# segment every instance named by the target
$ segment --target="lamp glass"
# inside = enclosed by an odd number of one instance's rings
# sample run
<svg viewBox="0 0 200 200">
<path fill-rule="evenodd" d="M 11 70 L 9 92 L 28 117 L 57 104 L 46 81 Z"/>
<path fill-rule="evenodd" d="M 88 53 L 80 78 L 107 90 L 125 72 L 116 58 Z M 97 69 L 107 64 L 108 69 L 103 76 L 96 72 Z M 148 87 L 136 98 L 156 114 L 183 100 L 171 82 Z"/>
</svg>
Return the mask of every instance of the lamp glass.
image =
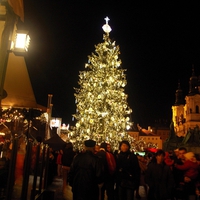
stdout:
<svg viewBox="0 0 200 200">
<path fill-rule="evenodd" d="M 30 38 L 28 34 L 27 33 L 27 32 L 17 31 L 16 36 L 16 38 L 14 46 L 14 51 L 21 51 L 25 52 L 28 51 L 29 44 L 30 42 Z"/>
<path fill-rule="evenodd" d="M 26 43 L 26 34 L 17 34 L 16 39 L 15 48 L 24 48 Z"/>
</svg>

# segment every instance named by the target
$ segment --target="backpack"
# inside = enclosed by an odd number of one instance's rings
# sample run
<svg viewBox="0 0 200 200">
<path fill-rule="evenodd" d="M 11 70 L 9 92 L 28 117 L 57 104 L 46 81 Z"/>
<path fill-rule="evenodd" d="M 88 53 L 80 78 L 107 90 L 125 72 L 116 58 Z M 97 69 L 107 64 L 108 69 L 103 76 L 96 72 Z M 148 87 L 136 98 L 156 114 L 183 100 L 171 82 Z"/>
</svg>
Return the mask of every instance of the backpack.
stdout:
<svg viewBox="0 0 200 200">
<path fill-rule="evenodd" d="M 115 173 L 116 169 L 116 162 L 114 157 L 112 153 L 106 152 L 106 158 L 108 165 L 108 167 L 110 175 L 113 175 Z"/>
</svg>

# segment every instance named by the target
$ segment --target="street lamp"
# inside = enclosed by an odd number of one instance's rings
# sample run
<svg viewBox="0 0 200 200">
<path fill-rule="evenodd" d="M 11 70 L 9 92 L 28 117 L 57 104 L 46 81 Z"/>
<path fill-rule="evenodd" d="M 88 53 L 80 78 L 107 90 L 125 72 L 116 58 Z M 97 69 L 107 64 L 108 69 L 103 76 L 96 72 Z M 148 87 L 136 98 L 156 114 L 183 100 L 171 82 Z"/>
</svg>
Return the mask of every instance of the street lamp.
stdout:
<svg viewBox="0 0 200 200">
<path fill-rule="evenodd" d="M 5 98 L 7 95 L 5 90 L 4 89 L 4 84 L 6 73 L 7 66 L 8 62 L 9 54 L 13 52 L 16 56 L 23 56 L 27 53 L 30 41 L 30 38 L 28 34 L 28 31 L 21 30 L 17 30 L 13 41 L 11 41 L 11 44 L 9 48 L 6 48 L 6 47 L 9 42 L 4 44 L 0 49 L 0 55 L 1 59 L 0 64 L 0 72 L 1 70 L 0 79 L 0 109 L 3 109 L 2 108 L 1 102 L 3 98 Z M 5 42 L 7 41 L 2 41 L 2 43 Z M 1 114 L 1 110 L 0 111 L 0 116 Z"/>
<path fill-rule="evenodd" d="M 23 56 L 28 50 L 29 45 L 30 41 L 30 38 L 28 34 L 28 31 L 24 30 L 17 30 L 16 33 L 14 41 L 11 45 L 11 50 L 15 55 L 19 56 Z"/>
</svg>

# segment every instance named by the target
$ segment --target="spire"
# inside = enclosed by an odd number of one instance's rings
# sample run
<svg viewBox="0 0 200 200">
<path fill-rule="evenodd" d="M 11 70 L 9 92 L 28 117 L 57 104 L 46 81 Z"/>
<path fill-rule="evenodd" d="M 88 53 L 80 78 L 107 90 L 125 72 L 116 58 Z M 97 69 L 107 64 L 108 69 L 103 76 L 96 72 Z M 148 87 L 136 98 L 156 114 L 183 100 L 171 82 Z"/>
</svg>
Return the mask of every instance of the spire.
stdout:
<svg viewBox="0 0 200 200">
<path fill-rule="evenodd" d="M 194 95 L 199 93 L 198 90 L 198 80 L 197 76 L 195 76 L 194 64 L 193 66 L 192 64 L 192 76 L 190 77 L 189 84 L 189 94 L 187 95 Z"/>
<path fill-rule="evenodd" d="M 183 93 L 180 85 L 180 81 L 179 79 L 178 86 L 178 87 L 175 94 L 175 105 L 183 105 L 185 103 L 183 97 Z"/>
<path fill-rule="evenodd" d="M 193 63 L 192 66 L 192 77 L 195 76 L 194 65 Z"/>
</svg>

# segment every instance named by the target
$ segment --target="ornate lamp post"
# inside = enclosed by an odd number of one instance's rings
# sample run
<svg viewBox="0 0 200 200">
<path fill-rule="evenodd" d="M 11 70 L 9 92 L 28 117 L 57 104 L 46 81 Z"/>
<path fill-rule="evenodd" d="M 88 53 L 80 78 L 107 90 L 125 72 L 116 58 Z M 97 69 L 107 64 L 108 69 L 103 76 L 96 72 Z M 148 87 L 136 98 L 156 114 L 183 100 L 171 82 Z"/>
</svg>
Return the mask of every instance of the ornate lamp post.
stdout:
<svg viewBox="0 0 200 200">
<path fill-rule="evenodd" d="M 5 53 L 2 51 L 4 50 L 3 47 L 0 51 L 0 55 L 2 53 L 0 56 L 2 59 L 0 62 L 0 70 L 2 73 L 0 76 L 0 108 L 1 106 L 1 102 L 2 100 L 6 95 L 4 88 L 4 84 L 6 72 L 9 55 L 9 53 L 13 53 L 17 56 L 24 56 L 27 51 L 28 51 L 28 47 L 30 42 L 30 38 L 27 31 L 17 30 L 16 32 L 15 39 L 12 43 L 10 49 L 6 49 Z M 3 44 L 3 41 L 2 42 Z"/>
<path fill-rule="evenodd" d="M 19 16 L 14 12 L 16 8 L 12 8 L 10 4 L 6 1 L 4 1 L 0 0 L 0 5 L 1 9 L 0 16 L 0 31 L 2 30 L 0 37 L 0 89 L 0 115 L 1 117 L 1 113 L 2 105 L 1 106 L 2 99 L 6 97 L 6 93 L 4 90 L 4 85 L 7 67 L 8 62 L 9 54 L 13 52 L 15 55 L 22 56 L 28 51 L 28 47 L 30 39 L 28 35 L 27 36 L 27 31 L 17 31 L 16 34 L 14 41 L 13 40 L 13 33 L 16 28 L 17 20 L 18 22 Z"/>
<path fill-rule="evenodd" d="M 24 13 L 23 12 L 23 0 L 8 1 L 6 0 L 0 0 L 0 119 L 2 116 L 2 99 L 6 97 L 6 93 L 4 90 L 4 85 L 9 56 L 10 53 L 13 53 L 18 56 L 23 56 L 25 52 L 27 52 L 30 39 L 27 35 L 27 30 L 26 32 L 18 31 L 17 30 L 16 35 L 14 38 L 17 23 L 20 18 L 23 22 Z M 6 198 L 7 200 L 11 200 L 12 198 L 12 194 L 14 182 L 14 177 L 16 162 L 18 143 L 17 137 L 15 138 L 14 138 L 11 158 L 12 158 L 10 163 L 9 170 L 8 181 L 6 191 Z M 24 182 L 28 180 L 25 175 Z M 28 153 L 31 146 L 29 144 L 28 149 Z M 26 155 L 30 157 L 30 153 Z M 27 165 L 24 166 L 27 168 Z M 21 199 L 25 199 L 27 198 L 23 198 Z M 14 40 L 12 39 L 15 38 Z"/>
</svg>

